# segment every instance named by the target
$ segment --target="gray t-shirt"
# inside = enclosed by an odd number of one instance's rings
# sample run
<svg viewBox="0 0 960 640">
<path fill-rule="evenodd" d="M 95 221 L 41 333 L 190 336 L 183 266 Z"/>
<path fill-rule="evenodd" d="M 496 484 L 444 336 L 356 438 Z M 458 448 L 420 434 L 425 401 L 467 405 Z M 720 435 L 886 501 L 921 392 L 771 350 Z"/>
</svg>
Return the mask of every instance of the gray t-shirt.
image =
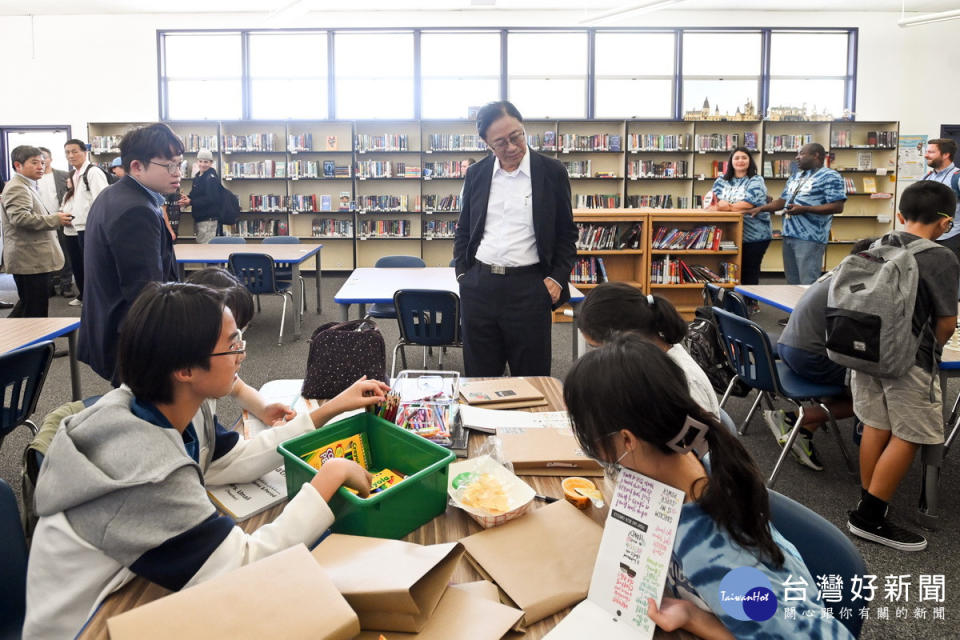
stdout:
<svg viewBox="0 0 960 640">
<path fill-rule="evenodd" d="M 787 324 L 779 339 L 779 343 L 821 355 L 826 356 L 825 338 L 826 334 L 826 319 L 825 312 L 830 284 L 833 276 L 823 278 L 811 284 L 807 290 L 800 299 L 790 316 Z"/>
</svg>

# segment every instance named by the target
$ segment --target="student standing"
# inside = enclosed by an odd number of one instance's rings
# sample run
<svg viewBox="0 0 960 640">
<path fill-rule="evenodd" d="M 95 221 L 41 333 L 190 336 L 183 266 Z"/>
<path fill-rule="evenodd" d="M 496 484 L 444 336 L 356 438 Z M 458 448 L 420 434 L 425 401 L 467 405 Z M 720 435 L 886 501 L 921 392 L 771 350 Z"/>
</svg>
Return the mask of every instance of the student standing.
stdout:
<svg viewBox="0 0 960 640">
<path fill-rule="evenodd" d="M 824 167 L 825 153 L 823 146 L 817 143 L 809 143 L 802 147 L 796 157 L 798 171 L 791 176 L 779 198 L 768 204 L 747 211 L 745 215 L 784 210 L 783 231 L 783 257 L 785 276 L 789 284 L 812 284 L 822 273 L 824 255 L 829 235 L 833 215 L 843 212 L 846 194 L 843 178 L 834 170 Z"/>
<path fill-rule="evenodd" d="M 957 144 L 954 140 L 948 138 L 928 140 L 925 154 L 925 158 L 931 170 L 921 179 L 936 181 L 949 187 L 954 192 L 958 199 L 958 205 L 955 214 L 960 214 L 960 169 L 955 164 Z M 952 250 L 960 260 L 960 225 L 955 225 L 952 229 L 936 239 L 938 243 Z"/>
<path fill-rule="evenodd" d="M 73 218 L 71 224 L 65 227 L 64 232 L 72 264 L 83 263 L 83 257 L 86 223 L 91 206 L 102 190 L 108 186 L 107 177 L 99 167 L 93 165 L 89 162 L 86 142 L 78 139 L 70 139 L 65 143 L 64 148 L 68 162 L 73 168 L 71 175 L 74 187 Z M 74 273 L 79 295 L 68 304 L 79 307 L 83 299 L 85 280 L 85 270 L 81 269 Z"/>
<path fill-rule="evenodd" d="M 887 518 L 887 508 L 900 482 L 911 466 L 916 451 L 921 445 L 938 444 L 944 442 L 944 424 L 942 410 L 942 392 L 935 366 L 939 361 L 942 348 L 957 327 L 957 292 L 960 285 L 960 264 L 952 251 L 945 247 L 937 247 L 915 254 L 919 280 L 911 326 L 914 334 L 922 337 L 913 367 L 903 377 L 896 379 L 879 378 L 853 370 L 851 383 L 855 413 L 865 425 L 860 447 L 861 500 L 854 511 L 849 512 L 848 528 L 854 535 L 902 551 L 921 551 L 928 543 L 924 537 L 890 522 Z M 934 240 L 952 228 L 957 198 L 948 187 L 933 181 L 920 181 L 905 189 L 900 200 L 898 220 L 904 227 L 883 237 L 880 241 L 889 245 L 894 238 L 906 246 L 922 238 Z"/>
<path fill-rule="evenodd" d="M 213 156 L 211 151 L 207 149 L 201 149 L 197 155 L 198 174 L 193 180 L 192 188 L 189 196 L 183 195 L 177 203 L 180 207 L 190 206 L 193 218 L 197 243 L 207 243 L 216 236 L 223 199 L 221 182 L 216 170 L 213 166 Z"/>
<path fill-rule="evenodd" d="M 551 310 L 569 300 L 568 280 L 576 254 L 577 226 L 573 223 L 569 178 L 562 163 L 528 149 L 521 114 L 509 101 L 486 104 L 477 115 L 477 130 L 493 154 L 468 168 L 463 186 L 461 211 L 456 230 L 454 246 L 455 269 L 460 291 L 464 365 L 467 376 L 502 376 L 507 363 L 513 376 L 551 375 Z"/>
</svg>

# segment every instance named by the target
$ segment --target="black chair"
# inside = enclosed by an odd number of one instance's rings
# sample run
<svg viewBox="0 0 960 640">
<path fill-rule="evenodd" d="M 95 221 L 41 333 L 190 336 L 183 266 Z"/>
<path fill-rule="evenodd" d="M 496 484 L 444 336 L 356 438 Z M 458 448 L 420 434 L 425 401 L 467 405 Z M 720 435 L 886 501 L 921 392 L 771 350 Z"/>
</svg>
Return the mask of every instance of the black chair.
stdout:
<svg viewBox="0 0 960 640">
<path fill-rule="evenodd" d="M 391 367 L 391 378 L 394 377 L 397 352 L 400 351 L 404 369 L 407 368 L 404 346 L 418 345 L 424 347 L 423 368 L 426 369 L 427 347 L 462 347 L 460 332 L 459 298 L 455 293 L 447 291 L 405 289 L 394 293 L 394 305 L 397 311 L 397 315 L 400 339 L 394 349 Z M 443 351 L 439 356 L 441 368 Z"/>
<path fill-rule="evenodd" d="M 8 434 L 21 425 L 27 426 L 35 437 L 38 428 L 30 419 L 34 411 L 54 354 L 55 349 L 53 341 L 44 341 L 0 356 L 0 412 L 0 445 Z"/>
<path fill-rule="evenodd" d="M 26 600 L 26 583 L 28 550 L 21 523 L 16 497 L 8 484 L 0 478 L 0 556 L 0 638 L 20 638 L 25 620 Z"/>
<path fill-rule="evenodd" d="M 290 284 L 292 281 L 292 265 L 288 263 L 275 264 L 275 272 L 278 283 L 282 284 Z M 263 238 L 262 244 L 300 244 L 300 239 L 296 236 L 271 236 Z M 305 282 L 303 276 L 298 274 L 298 280 L 301 293 L 301 313 L 306 313 Z"/>
<path fill-rule="evenodd" d="M 275 275 L 273 258 L 267 254 L 257 253 L 232 253 L 229 257 L 230 270 L 247 289 L 254 295 L 269 294 L 281 296 L 283 300 L 278 345 L 282 345 L 287 304 L 287 300 L 289 297 L 294 313 L 293 298 L 289 282 L 283 285 L 277 282 Z"/>
<path fill-rule="evenodd" d="M 426 264 L 423 260 L 415 256 L 397 255 L 380 257 L 375 263 L 375 267 L 380 268 L 425 268 Z M 396 309 L 393 303 L 372 303 L 366 313 L 366 318 L 394 319 L 397 318 L 397 314 Z"/>
</svg>

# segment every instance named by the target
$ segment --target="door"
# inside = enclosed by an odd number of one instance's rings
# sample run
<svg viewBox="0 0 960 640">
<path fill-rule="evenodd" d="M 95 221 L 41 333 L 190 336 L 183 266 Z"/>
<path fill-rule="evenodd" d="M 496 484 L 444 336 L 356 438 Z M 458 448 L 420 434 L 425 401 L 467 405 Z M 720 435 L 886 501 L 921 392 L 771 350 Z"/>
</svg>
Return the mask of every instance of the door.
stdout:
<svg viewBox="0 0 960 640">
<path fill-rule="evenodd" d="M 15 147 L 22 145 L 42 146 L 51 150 L 52 162 L 54 168 L 65 170 L 69 169 L 63 150 L 63 145 L 71 136 L 71 127 L 64 125 L 39 126 L 16 126 L 6 127 L 0 126 L 0 152 L 2 152 L 2 162 L 0 162 L 0 172 L 6 181 L 13 173 L 13 169 L 10 154 Z"/>
</svg>

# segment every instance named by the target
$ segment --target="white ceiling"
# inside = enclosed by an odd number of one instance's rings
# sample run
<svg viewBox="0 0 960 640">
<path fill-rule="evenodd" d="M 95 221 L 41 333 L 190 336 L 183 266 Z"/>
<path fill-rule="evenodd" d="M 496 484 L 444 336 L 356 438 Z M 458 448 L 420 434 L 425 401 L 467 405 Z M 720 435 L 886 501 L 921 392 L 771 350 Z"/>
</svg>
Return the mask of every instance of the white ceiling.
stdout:
<svg viewBox="0 0 960 640">
<path fill-rule="evenodd" d="M 0 15 L 149 14 L 223 14 L 256 13 L 262 14 L 292 4 L 291 0 L 277 0 L 269 4 L 259 0 L 165 0 L 158 2 L 147 2 L 139 0 L 0 0 Z M 648 0 L 485 0 L 355 0 L 345 3 L 341 0 L 301 0 L 306 10 L 319 12 L 334 11 L 428 11 L 432 12 L 495 11 L 559 11 L 604 12 L 646 4 Z M 684 0 L 669 10 L 686 11 L 722 10 L 727 11 L 789 11 L 900 12 L 902 0 L 808 0 L 803 3 L 788 3 L 781 0 Z M 959 0 L 906 0 L 906 11 L 926 13 L 960 9 Z"/>
</svg>

